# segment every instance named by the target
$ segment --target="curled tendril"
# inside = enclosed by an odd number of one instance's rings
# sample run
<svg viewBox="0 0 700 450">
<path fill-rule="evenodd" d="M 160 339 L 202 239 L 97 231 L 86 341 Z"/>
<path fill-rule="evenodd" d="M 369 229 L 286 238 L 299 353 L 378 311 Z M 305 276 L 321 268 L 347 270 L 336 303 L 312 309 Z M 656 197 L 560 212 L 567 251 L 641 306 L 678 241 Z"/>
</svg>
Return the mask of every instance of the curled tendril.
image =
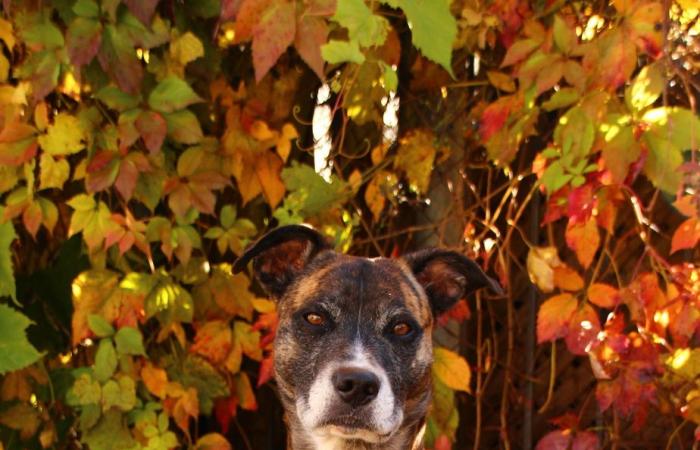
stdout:
<svg viewBox="0 0 700 450">
<path fill-rule="evenodd" d="M 301 106 L 297 104 L 292 109 L 292 114 L 294 119 L 301 124 L 305 126 L 311 126 L 313 125 L 313 121 L 307 121 L 301 118 L 299 115 L 301 111 Z"/>
<path fill-rule="evenodd" d="M 370 153 L 372 146 L 371 148 L 371 143 L 369 139 L 364 137 L 363 141 L 365 149 L 359 154 L 355 155 L 348 154 L 342 151 L 343 150 L 338 150 L 337 154 L 345 158 L 352 159 L 361 159 L 365 157 L 366 155 Z"/>
</svg>

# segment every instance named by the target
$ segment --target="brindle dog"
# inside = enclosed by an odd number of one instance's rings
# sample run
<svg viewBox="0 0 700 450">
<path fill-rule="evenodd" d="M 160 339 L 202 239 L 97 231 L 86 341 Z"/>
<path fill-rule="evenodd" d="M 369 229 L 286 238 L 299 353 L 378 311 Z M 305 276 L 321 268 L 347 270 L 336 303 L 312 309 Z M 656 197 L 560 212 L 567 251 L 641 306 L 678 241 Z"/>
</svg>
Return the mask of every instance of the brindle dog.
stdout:
<svg viewBox="0 0 700 450">
<path fill-rule="evenodd" d="M 410 254 L 398 259 L 354 257 L 334 252 L 321 235 L 312 229 L 304 226 L 285 226 L 272 231 L 250 246 L 234 265 L 234 271 L 242 271 L 252 259 L 254 273 L 267 292 L 277 301 L 280 320 L 274 346 L 274 370 L 290 433 L 288 448 L 292 450 L 412 450 L 423 449 L 422 432 L 431 394 L 432 331 L 435 317 L 448 309 L 475 289 L 487 287 L 500 292 L 498 284 L 486 275 L 475 262 L 456 252 L 439 249 L 429 249 Z"/>
</svg>

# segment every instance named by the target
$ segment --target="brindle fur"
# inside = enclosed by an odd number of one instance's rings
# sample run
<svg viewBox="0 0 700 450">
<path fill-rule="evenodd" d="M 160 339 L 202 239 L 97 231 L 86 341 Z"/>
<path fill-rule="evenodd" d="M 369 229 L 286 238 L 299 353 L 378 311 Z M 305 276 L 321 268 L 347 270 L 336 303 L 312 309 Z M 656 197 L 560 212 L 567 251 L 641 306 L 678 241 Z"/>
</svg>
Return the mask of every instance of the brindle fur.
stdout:
<svg viewBox="0 0 700 450">
<path fill-rule="evenodd" d="M 330 359 L 341 360 L 349 359 L 358 342 L 386 372 L 398 406 L 403 410 L 403 422 L 387 441 L 380 444 L 373 444 L 360 440 L 344 440 L 332 450 L 421 450 L 424 446 L 417 437 L 424 425 L 431 395 L 432 330 L 434 312 L 446 310 L 468 291 L 486 285 L 495 286 L 473 262 L 453 252 L 430 250 L 399 260 L 383 258 L 369 259 L 339 254 L 299 227 L 285 227 L 272 232 L 275 245 L 265 244 L 265 237 L 252 246 L 234 266 L 239 270 L 253 257 L 257 277 L 278 302 L 280 321 L 275 340 L 274 361 L 275 378 L 287 418 L 290 450 L 320 450 L 313 438 L 302 425 L 296 407 L 300 395 L 306 402 L 311 385 L 319 372 Z M 366 423 L 349 406 L 340 404 L 333 407 L 333 425 L 362 428 Z M 396 317 L 409 321 L 414 327 L 415 336 L 409 341 L 396 339 L 388 331 Z M 327 315 L 332 328 L 316 329 L 304 324 L 303 313 L 322 309 Z"/>
</svg>

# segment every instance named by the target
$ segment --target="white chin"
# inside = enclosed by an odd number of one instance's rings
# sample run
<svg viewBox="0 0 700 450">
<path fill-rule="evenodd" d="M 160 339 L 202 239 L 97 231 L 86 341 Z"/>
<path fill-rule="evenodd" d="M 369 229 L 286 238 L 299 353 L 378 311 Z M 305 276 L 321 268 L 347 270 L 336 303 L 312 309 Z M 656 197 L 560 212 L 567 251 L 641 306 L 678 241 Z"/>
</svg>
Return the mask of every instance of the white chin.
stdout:
<svg viewBox="0 0 700 450">
<path fill-rule="evenodd" d="M 348 427 L 333 425 L 328 425 L 316 430 L 315 435 L 338 438 L 346 440 L 360 440 L 374 444 L 379 444 L 385 442 L 392 434 L 380 434 L 375 431 L 365 429 Z"/>
</svg>

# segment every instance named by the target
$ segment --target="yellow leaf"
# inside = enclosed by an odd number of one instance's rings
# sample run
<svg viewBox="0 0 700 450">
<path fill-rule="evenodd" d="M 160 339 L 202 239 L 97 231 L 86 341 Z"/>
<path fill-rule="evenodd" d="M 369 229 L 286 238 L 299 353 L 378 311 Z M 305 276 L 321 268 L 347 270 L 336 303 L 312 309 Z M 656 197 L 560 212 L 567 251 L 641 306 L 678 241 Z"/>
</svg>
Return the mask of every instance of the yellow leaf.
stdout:
<svg viewBox="0 0 700 450">
<path fill-rule="evenodd" d="M 47 152 L 52 155 L 67 155 L 76 153 L 84 148 L 85 132 L 80 122 L 76 117 L 66 113 L 60 113 L 54 117 L 54 123 L 48 127 L 46 134 L 38 138 L 40 146 Z"/>
<path fill-rule="evenodd" d="M 220 434 L 216 433 L 210 433 L 200 437 L 195 445 L 195 450 L 231 450 L 232 448 L 230 444 L 225 437 Z"/>
<path fill-rule="evenodd" d="M 235 383 L 236 393 L 241 408 L 247 410 L 253 410 L 257 409 L 257 403 L 248 375 L 242 371 L 236 377 Z"/>
<path fill-rule="evenodd" d="M 10 64 L 6 57 L 1 53 L 0 54 L 0 82 L 5 82 L 7 79 L 9 75 Z"/>
<path fill-rule="evenodd" d="M 256 139 L 260 141 L 264 141 L 277 138 L 277 132 L 271 130 L 266 122 L 260 120 L 256 120 L 250 127 L 250 135 Z"/>
<path fill-rule="evenodd" d="M 282 128 L 280 136 L 278 137 L 276 146 L 278 154 L 282 159 L 286 164 L 288 158 L 291 151 L 291 141 L 298 138 L 298 134 L 296 128 L 292 124 L 286 123 Z"/>
<path fill-rule="evenodd" d="M 555 286 L 554 281 L 554 268 L 563 264 L 558 256 L 556 247 L 549 247 L 532 247 L 528 254 L 526 264 L 529 276 L 532 282 L 537 285 L 542 292 L 548 293 L 553 291 Z"/>
<path fill-rule="evenodd" d="M 437 347 L 434 351 L 433 374 L 443 383 L 451 389 L 467 392 L 471 392 L 470 387 L 471 372 L 469 366 L 463 357 L 445 348 Z"/>
<path fill-rule="evenodd" d="M 170 57 L 184 66 L 198 58 L 204 56 L 204 49 L 200 40 L 191 32 L 186 32 L 186 33 L 172 41 L 169 49 Z"/>
<path fill-rule="evenodd" d="M 69 163 L 63 158 L 57 160 L 45 151 L 41 156 L 40 161 L 40 189 L 57 188 L 62 190 L 64 183 L 68 180 L 70 170 Z"/>
<path fill-rule="evenodd" d="M 0 18 L 0 40 L 3 40 L 7 46 L 11 51 L 15 46 L 16 42 L 13 32 L 12 28 L 12 24 L 4 19 Z"/>
<path fill-rule="evenodd" d="M 430 179 L 436 154 L 436 150 L 434 146 L 434 136 L 431 131 L 423 130 L 413 130 L 401 139 L 400 146 L 398 150 L 394 164 L 396 168 L 405 172 L 412 189 L 423 194 L 427 193 L 429 187 Z"/>
<path fill-rule="evenodd" d="M 362 176 L 361 172 L 357 169 L 355 169 L 350 175 L 348 179 L 348 183 L 349 183 L 351 187 L 353 192 L 356 193 L 359 189 L 362 183 Z"/>
<path fill-rule="evenodd" d="M 379 173 L 377 176 L 373 177 L 366 187 L 364 197 L 365 197 L 365 201 L 373 216 L 375 221 L 378 220 L 385 206 L 386 200 L 380 189 L 381 178 Z"/>
</svg>

